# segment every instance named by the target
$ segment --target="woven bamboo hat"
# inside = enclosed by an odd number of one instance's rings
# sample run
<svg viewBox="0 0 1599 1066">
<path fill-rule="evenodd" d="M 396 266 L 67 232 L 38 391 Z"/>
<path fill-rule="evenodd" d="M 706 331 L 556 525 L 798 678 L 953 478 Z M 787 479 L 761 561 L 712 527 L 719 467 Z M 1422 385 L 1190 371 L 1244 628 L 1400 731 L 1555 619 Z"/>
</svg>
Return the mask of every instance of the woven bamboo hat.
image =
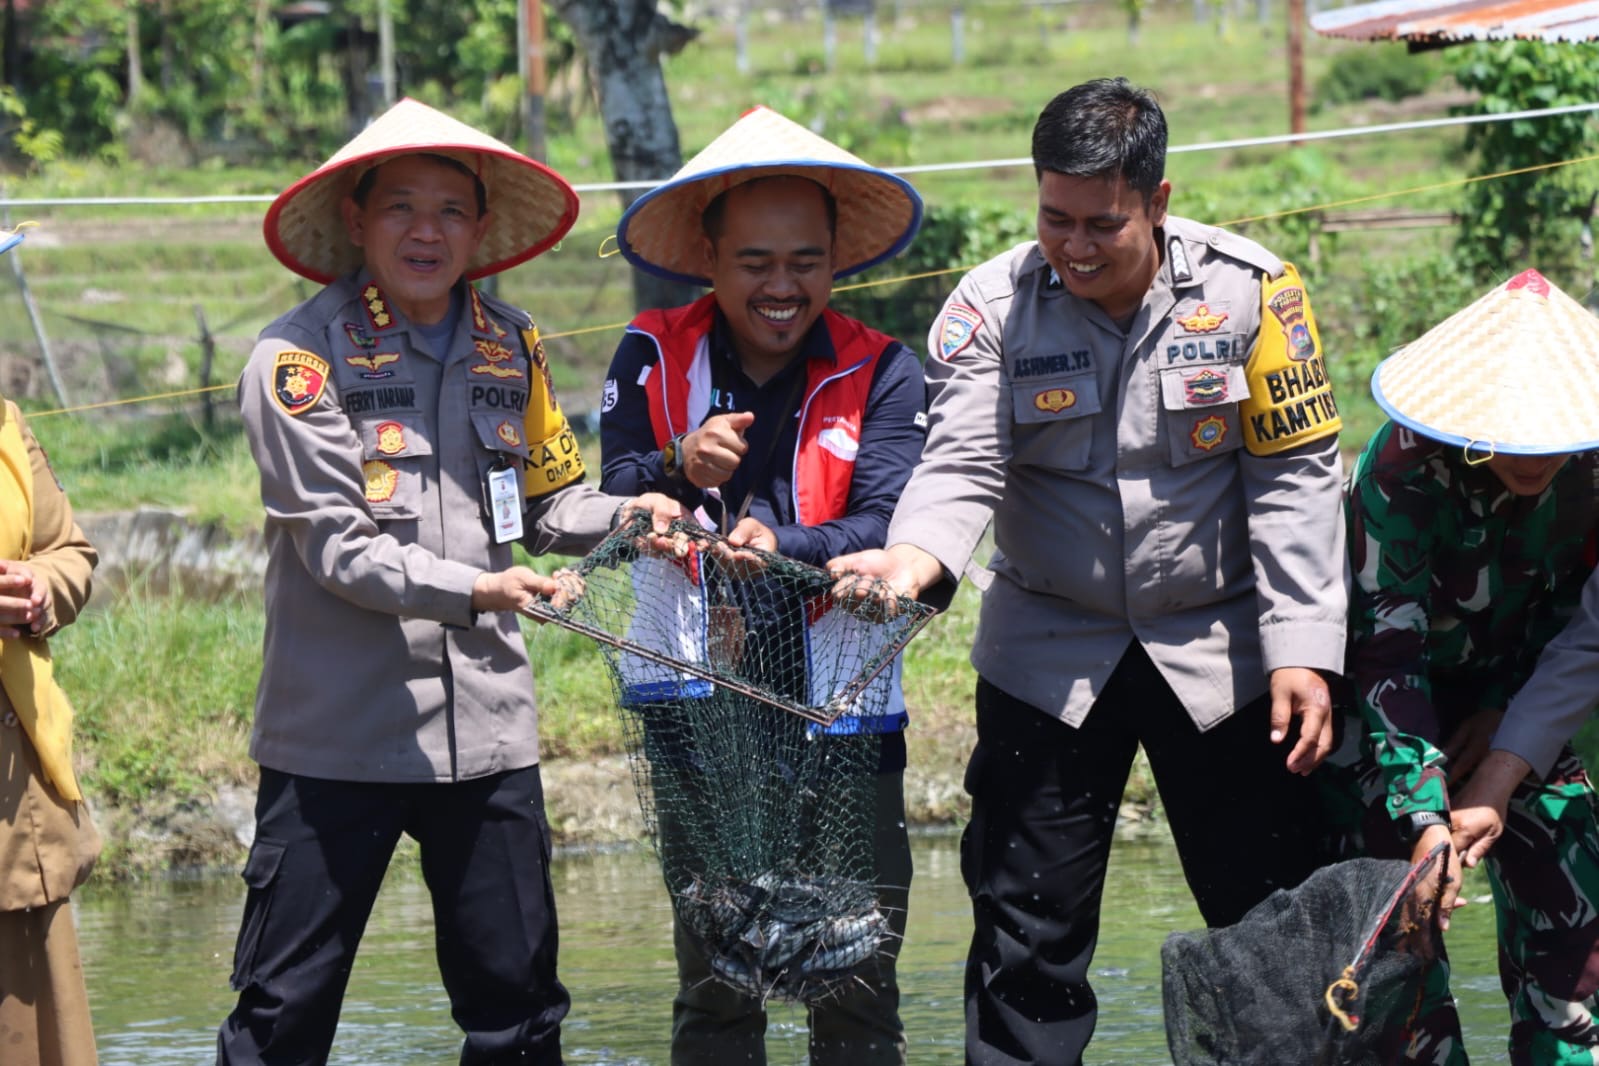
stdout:
<svg viewBox="0 0 1599 1066">
<path fill-rule="evenodd" d="M 555 244 L 570 229 L 578 213 L 577 193 L 557 173 L 499 141 L 409 97 L 393 106 L 313 172 L 287 188 L 270 206 L 263 227 L 269 249 L 292 271 L 324 285 L 361 265 L 361 251 L 349 242 L 339 205 L 366 171 L 388 159 L 406 154 L 431 153 L 457 159 L 483 181 L 493 219 L 465 274 L 469 279 L 490 275 L 524 262 Z"/>
<path fill-rule="evenodd" d="M 856 273 L 899 254 L 910 242 L 920 225 L 923 207 L 919 195 L 907 181 L 871 165 L 765 106 L 750 110 L 690 160 L 670 180 L 643 195 L 628 208 L 618 224 L 617 241 L 622 255 L 642 270 L 675 281 L 708 286 L 700 244 L 703 212 L 713 199 L 731 187 L 762 177 L 795 176 L 810 178 L 829 190 L 837 204 L 837 218 L 834 253 L 835 279 Z"/>
<path fill-rule="evenodd" d="M 1527 270 L 1482 296 L 1382 362 L 1372 376 L 1374 399 L 1395 421 L 1430 438 L 1486 452 L 1531 455 L 1566 453 L 1599 448 L 1599 319 L 1534 270 Z"/>
</svg>

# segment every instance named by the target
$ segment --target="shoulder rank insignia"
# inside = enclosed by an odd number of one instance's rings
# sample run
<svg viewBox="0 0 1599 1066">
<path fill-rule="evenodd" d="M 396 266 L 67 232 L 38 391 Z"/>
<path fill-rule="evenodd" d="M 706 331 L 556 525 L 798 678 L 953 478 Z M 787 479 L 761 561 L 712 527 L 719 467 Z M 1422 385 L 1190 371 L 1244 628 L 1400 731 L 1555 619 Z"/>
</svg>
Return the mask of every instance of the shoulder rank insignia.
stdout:
<svg viewBox="0 0 1599 1066">
<path fill-rule="evenodd" d="M 1191 314 L 1173 319 L 1185 333 L 1212 333 L 1219 329 L 1227 320 L 1229 316 L 1228 312 L 1220 307 L 1213 309 L 1209 303 L 1200 303 Z"/>
<path fill-rule="evenodd" d="M 977 328 L 983 324 L 983 319 L 977 310 L 962 304 L 951 304 L 945 309 L 940 328 L 938 350 L 939 359 L 948 363 L 972 342 Z"/>
<path fill-rule="evenodd" d="M 1192 268 L 1181 237 L 1174 235 L 1168 239 L 1167 247 L 1171 278 L 1174 283 L 1184 284 L 1193 281 Z"/>
<path fill-rule="evenodd" d="M 286 350 L 276 354 L 272 376 L 272 390 L 274 399 L 283 411 L 291 416 L 298 416 L 315 404 L 324 391 L 329 373 L 329 364 L 314 353 L 298 350 Z"/>
<path fill-rule="evenodd" d="M 379 286 L 375 283 L 370 283 L 362 290 L 362 300 L 371 326 L 378 330 L 386 329 L 394 325 L 394 318 L 387 306 L 386 300 Z"/>
<path fill-rule="evenodd" d="M 1245 446 L 1252 454 L 1270 455 L 1335 434 L 1343 427 L 1320 347 L 1315 320 L 1300 277 L 1292 264 L 1285 264 L 1281 277 L 1262 279 L 1262 311 L 1257 342 L 1245 366 L 1250 395 L 1241 403 Z"/>
</svg>

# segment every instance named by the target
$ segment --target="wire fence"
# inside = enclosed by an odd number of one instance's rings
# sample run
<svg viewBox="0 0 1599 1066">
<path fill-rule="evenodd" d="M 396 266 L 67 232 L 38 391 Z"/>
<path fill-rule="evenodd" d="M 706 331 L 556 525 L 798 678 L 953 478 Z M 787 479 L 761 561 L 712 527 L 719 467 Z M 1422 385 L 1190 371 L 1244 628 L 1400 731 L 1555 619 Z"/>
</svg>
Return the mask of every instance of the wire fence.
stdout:
<svg viewBox="0 0 1599 1066">
<path fill-rule="evenodd" d="M 12 269 L 0 285 L 0 392 L 32 401 L 33 417 L 70 413 L 112 418 L 182 411 L 211 424 L 232 414 L 232 386 L 260 329 L 316 289 L 289 274 L 267 253 L 259 231 L 260 210 L 271 196 L 42 199 L 0 200 L 8 219 L 45 210 L 52 219 L 10 254 Z M 580 423 L 596 405 L 601 379 L 622 328 L 632 315 L 630 267 L 612 253 L 617 182 L 581 185 L 584 223 L 556 249 L 493 280 L 501 295 L 532 311 L 552 352 L 565 405 Z M 1323 230 L 1344 240 L 1379 239 L 1394 228 L 1442 228 L 1454 224 L 1451 212 L 1416 208 L 1421 195 L 1507 174 L 1389 188 L 1377 193 L 1236 218 L 1202 220 L 1241 228 L 1293 215 L 1315 215 Z M 1599 103 L 1508 114 L 1459 116 L 1173 146 L 1172 155 L 1275 148 L 1297 141 L 1393 136 L 1488 121 L 1513 121 L 1599 110 Z M 943 270 L 908 273 L 883 267 L 866 284 L 879 300 L 915 300 L 920 319 L 929 324 L 956 274 L 977 264 L 964 262 Z M 960 171 L 1011 172 L 1020 197 L 1032 184 L 1031 161 L 1025 157 L 894 168 L 915 176 L 929 202 L 936 202 L 941 178 Z M 88 206 L 126 210 L 126 221 L 74 218 L 73 209 Z M 162 218 L 165 208 L 215 208 L 214 216 Z M 1591 158 L 1554 161 L 1531 169 L 1549 169 L 1592 162 Z M 843 296 L 863 288 L 846 284 L 834 290 Z M 923 336 L 901 338 L 919 348 Z"/>
</svg>

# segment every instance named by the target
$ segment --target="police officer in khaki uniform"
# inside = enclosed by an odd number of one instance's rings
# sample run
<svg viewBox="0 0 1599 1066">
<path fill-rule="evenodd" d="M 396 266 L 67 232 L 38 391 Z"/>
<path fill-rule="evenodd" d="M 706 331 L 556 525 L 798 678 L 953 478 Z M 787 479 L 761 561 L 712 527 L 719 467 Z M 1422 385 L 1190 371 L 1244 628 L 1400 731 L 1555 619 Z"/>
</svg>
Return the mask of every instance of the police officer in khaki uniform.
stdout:
<svg viewBox="0 0 1599 1066">
<path fill-rule="evenodd" d="M 1228 925 L 1276 888 L 1294 885 L 1317 865 L 1315 798 L 1304 776 L 1331 746 L 1326 672 L 1341 669 L 1347 600 L 1337 443 L 1338 419 L 1306 293 L 1293 269 L 1250 241 L 1166 213 L 1165 118 L 1152 96 L 1119 79 L 1088 82 L 1055 97 L 1036 122 L 1032 150 L 1039 181 L 1038 237 L 971 271 L 951 295 L 929 337 L 929 442 L 891 521 L 886 550 L 843 557 L 829 565 L 885 578 L 898 592 L 948 596 L 992 519 L 996 545 L 974 650 L 978 742 L 966 775 L 974 806 L 961 851 L 976 924 L 965 974 L 969 1063 L 1079 1062 L 1095 1025 L 1096 1001 L 1088 980 L 1108 852 L 1130 764 L 1140 743 L 1149 756 L 1189 883 L 1209 925 Z"/>
<path fill-rule="evenodd" d="M 556 585 L 511 558 L 518 541 L 535 553 L 586 550 L 609 529 L 620 508 L 657 506 L 659 523 L 681 511 L 662 496 L 628 502 L 577 484 L 584 471 L 571 432 L 556 402 L 538 332 L 526 313 L 484 295 L 466 281 L 522 262 L 558 241 L 576 217 L 576 196 L 560 177 L 495 140 L 407 99 L 272 204 L 265 223 L 268 245 L 288 267 L 327 286 L 264 330 L 241 379 L 240 401 L 267 511 L 266 635 L 251 751 L 261 766 L 256 835 L 243 875 L 249 888 L 231 978 L 240 1000 L 219 1033 L 219 1063 L 325 1062 L 357 945 L 399 834 L 415 837 L 434 904 L 438 961 L 455 1020 L 466 1033 L 461 1063 L 560 1063 L 559 1029 L 569 998 L 556 976 L 556 931 L 530 669 L 515 609 Z"/>
<path fill-rule="evenodd" d="M 92 1066 L 98 1059 L 69 895 L 87 879 L 101 846 L 73 770 L 71 751 L 71 706 L 54 681 L 47 637 L 75 619 L 88 600 L 97 554 L 73 519 L 71 506 L 37 441 L 15 404 L 6 399 L 0 409 L 0 1061 L 7 1066 Z M 18 233 L 0 233 L 0 253 L 17 245 Z"/>
</svg>

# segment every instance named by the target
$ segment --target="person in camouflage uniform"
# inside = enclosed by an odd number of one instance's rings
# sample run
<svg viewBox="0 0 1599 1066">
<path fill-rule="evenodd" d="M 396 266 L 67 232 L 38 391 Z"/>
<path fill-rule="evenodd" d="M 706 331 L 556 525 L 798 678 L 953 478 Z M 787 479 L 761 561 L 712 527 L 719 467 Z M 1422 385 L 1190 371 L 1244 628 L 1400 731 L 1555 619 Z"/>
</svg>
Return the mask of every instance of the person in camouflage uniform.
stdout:
<svg viewBox="0 0 1599 1066">
<path fill-rule="evenodd" d="M 1460 863 L 1451 840 L 1451 797 L 1481 764 L 1504 711 L 1537 668 L 1540 653 L 1571 619 L 1594 564 L 1593 548 L 1599 529 L 1599 453 L 1595 439 L 1599 432 L 1563 429 L 1561 418 L 1504 389 L 1482 389 L 1482 377 L 1461 364 L 1484 352 L 1531 380 L 1549 381 L 1553 406 L 1567 374 L 1542 374 L 1516 357 L 1526 347 L 1528 359 L 1599 363 L 1599 321 L 1530 270 L 1451 318 L 1380 366 L 1372 390 L 1392 419 L 1373 436 L 1351 473 L 1347 512 L 1353 584 L 1347 674 L 1361 728 L 1354 730 L 1361 758 L 1354 768 L 1367 800 L 1360 828 L 1368 852 L 1420 860 L 1441 844 L 1450 844 L 1440 920 L 1445 928 L 1459 888 Z M 1511 1013 L 1510 1056 L 1513 1064 L 1599 1063 L 1593 996 L 1599 981 L 1599 831 L 1593 790 L 1579 758 L 1566 746 L 1546 774 L 1521 780 L 1507 806 L 1504 834 L 1486 864 L 1499 920 L 1499 970 Z M 1416 1020 L 1405 1061 L 1455 1065 L 1467 1061 L 1443 965 L 1435 968 L 1425 1006 Z M 1572 344 L 1569 327 L 1586 332 L 1586 344 Z M 1553 341 L 1539 324 L 1558 319 Z M 1482 329 L 1502 331 L 1498 344 Z"/>
</svg>

